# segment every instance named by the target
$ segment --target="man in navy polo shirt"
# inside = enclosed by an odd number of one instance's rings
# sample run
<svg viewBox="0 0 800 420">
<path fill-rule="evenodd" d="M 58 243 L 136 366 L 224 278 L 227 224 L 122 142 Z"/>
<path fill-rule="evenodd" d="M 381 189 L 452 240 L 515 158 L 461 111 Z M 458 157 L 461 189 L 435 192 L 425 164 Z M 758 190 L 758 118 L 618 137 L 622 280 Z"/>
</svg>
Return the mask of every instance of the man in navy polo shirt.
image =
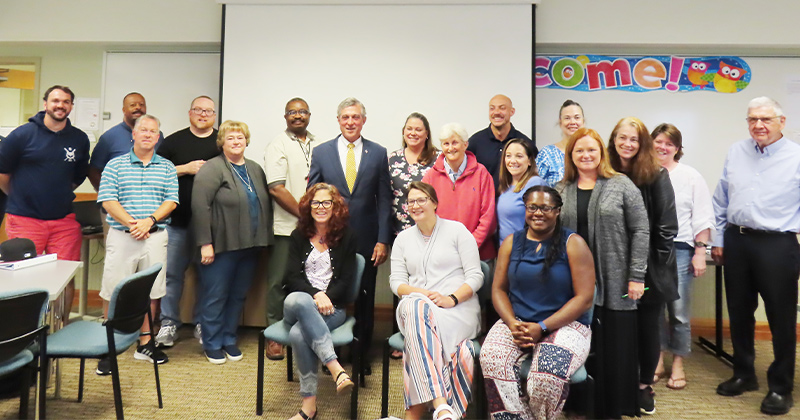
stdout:
<svg viewBox="0 0 800 420">
<path fill-rule="evenodd" d="M 499 94 L 490 99 L 489 108 L 490 125 L 485 129 L 474 133 L 469 139 L 467 150 L 473 153 L 479 163 L 486 167 L 494 180 L 496 189 L 499 184 L 499 170 L 502 163 L 502 150 L 507 141 L 517 138 L 524 139 L 530 143 L 534 151 L 533 160 L 538 152 L 535 143 L 527 136 L 514 128 L 510 120 L 515 112 L 511 100 L 507 96 Z"/>
<path fill-rule="evenodd" d="M 44 111 L 40 111 L 25 124 L 12 131 L 7 138 L 0 143 L 0 189 L 8 195 L 6 222 L 6 231 L 9 238 L 25 237 L 32 240 L 36 244 L 37 253 L 56 253 L 59 259 L 79 261 L 82 236 L 80 227 L 72 211 L 73 191 L 86 179 L 89 159 L 89 140 L 85 133 L 72 125 L 67 117 L 73 109 L 74 94 L 68 87 L 56 85 L 46 91 L 44 97 Z M 65 290 L 64 320 L 68 319 L 74 292 L 74 282 L 70 281 Z"/>
<path fill-rule="evenodd" d="M 148 112 L 144 96 L 137 92 L 131 92 L 124 97 L 122 109 L 123 115 L 123 121 L 105 132 L 100 137 L 92 152 L 88 176 L 91 183 L 96 191 L 98 191 L 102 172 L 108 162 L 115 157 L 129 153 L 133 144 L 132 129 L 137 119 Z M 161 145 L 164 139 L 163 134 L 159 131 L 159 138 L 156 149 Z"/>
</svg>

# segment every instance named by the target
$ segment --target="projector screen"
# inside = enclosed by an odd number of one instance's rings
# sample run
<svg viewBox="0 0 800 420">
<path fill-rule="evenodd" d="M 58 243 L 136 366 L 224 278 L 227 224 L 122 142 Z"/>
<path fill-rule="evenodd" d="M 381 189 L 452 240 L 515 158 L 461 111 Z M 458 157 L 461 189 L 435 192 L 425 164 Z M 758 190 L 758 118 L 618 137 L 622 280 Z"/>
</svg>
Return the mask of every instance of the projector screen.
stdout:
<svg viewBox="0 0 800 420">
<path fill-rule="evenodd" d="M 299 96 L 308 101 L 312 113 L 309 131 L 324 141 L 339 135 L 336 113 L 337 104 L 346 97 L 354 96 L 366 104 L 367 120 L 362 135 L 385 146 L 389 152 L 400 148 L 402 126 L 410 112 L 421 112 L 430 120 L 434 144 L 439 147 L 438 131 L 444 123 L 460 122 L 470 134 L 488 126 L 488 102 L 494 94 L 503 93 L 512 99 L 517 114 L 511 119 L 516 128 L 532 137 L 532 15 L 533 5 L 253 5 L 227 4 L 225 13 L 221 121 L 230 119 L 247 122 L 251 130 L 251 142 L 246 155 L 262 164 L 266 144 L 285 130 L 284 107 L 289 98 Z"/>
</svg>

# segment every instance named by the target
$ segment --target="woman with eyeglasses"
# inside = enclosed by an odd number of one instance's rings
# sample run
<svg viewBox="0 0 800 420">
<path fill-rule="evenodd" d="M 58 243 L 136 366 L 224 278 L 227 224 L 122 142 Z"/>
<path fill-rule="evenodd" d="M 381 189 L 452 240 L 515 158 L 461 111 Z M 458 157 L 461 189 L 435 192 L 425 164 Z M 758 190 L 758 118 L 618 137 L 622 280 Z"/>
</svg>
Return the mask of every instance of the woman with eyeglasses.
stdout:
<svg viewBox="0 0 800 420">
<path fill-rule="evenodd" d="M 594 257 L 596 284 L 591 346 L 595 355 L 586 369 L 595 379 L 595 414 L 588 417 L 605 419 L 639 415 L 639 370 L 636 327 L 637 323 L 637 300 L 642 297 L 649 249 L 649 224 L 642 196 L 632 181 L 611 167 L 602 139 L 596 131 L 585 127 L 577 130 L 569 139 L 566 149 L 565 174 L 560 190 L 564 203 L 561 214 L 564 226 L 577 232 L 586 242 Z"/>
<path fill-rule="evenodd" d="M 526 190 L 523 196 L 525 208 L 525 226 L 504 240 L 499 251 L 492 289 L 493 304 L 500 318 L 490 330 L 483 344 L 480 358 L 487 391 L 488 406 L 494 419 L 519 418 L 554 419 L 559 417 L 567 397 L 569 378 L 582 366 L 588 355 L 591 338 L 591 309 L 593 301 L 595 275 L 593 258 L 585 241 L 573 231 L 563 227 L 560 218 L 562 200 L 557 191 L 547 186 L 535 186 Z M 520 383 L 518 364 L 523 357 L 531 357 L 532 361 L 524 390 Z M 527 401 L 522 400 L 522 395 L 527 395 Z"/>
<path fill-rule="evenodd" d="M 645 414 L 655 413 L 655 394 L 652 388 L 656 378 L 656 371 L 661 350 L 660 339 L 660 320 L 666 303 L 678 300 L 678 279 L 674 240 L 678 232 L 678 223 L 675 205 L 675 195 L 669 176 L 669 171 L 661 166 L 656 156 L 652 138 L 644 123 L 635 117 L 627 117 L 620 120 L 612 131 L 607 148 L 611 165 L 615 170 L 628 176 L 638 188 L 642 195 L 650 226 L 649 251 L 645 282 L 633 291 L 631 298 L 637 300 L 637 338 L 639 349 L 639 368 L 640 409 Z"/>
<path fill-rule="evenodd" d="M 301 408 L 292 420 L 306 420 L 315 418 L 317 414 L 318 361 L 323 363 L 331 372 L 338 395 L 350 390 L 355 385 L 339 362 L 334 350 L 330 332 L 343 324 L 346 319 L 347 298 L 356 270 L 356 243 L 352 232 L 348 227 L 349 213 L 347 205 L 335 186 L 323 183 L 317 183 L 309 188 L 299 202 L 299 217 L 297 227 L 292 233 L 284 287 L 287 294 L 284 304 L 284 321 L 291 326 L 289 335 L 295 353 L 300 377 Z"/>
<path fill-rule="evenodd" d="M 438 217 L 436 213 L 439 202 L 435 188 L 423 182 L 411 182 L 408 193 L 408 211 L 416 225 L 399 233 L 395 241 L 391 257 L 390 289 L 400 298 L 396 315 L 398 326 L 405 339 L 403 359 L 405 419 L 420 419 L 430 406 L 434 409 L 433 420 L 455 420 L 463 416 L 472 397 L 471 388 L 474 366 L 474 349 L 471 341 L 480 331 L 480 306 L 476 294 L 483 283 L 478 247 L 474 238 L 463 224 Z"/>
<path fill-rule="evenodd" d="M 201 253 L 200 279 L 203 290 L 203 306 L 201 312 L 202 344 L 207 361 L 216 364 L 240 360 L 244 357 L 237 345 L 237 330 L 245 299 L 254 275 L 259 253 L 273 241 L 271 200 L 268 193 L 265 173 L 257 163 L 243 156 L 250 139 L 250 132 L 246 123 L 226 120 L 219 128 L 217 142 L 222 151 L 220 155 L 209 160 L 202 166 L 195 176 L 192 194 L 192 211 L 195 237 Z"/>
<path fill-rule="evenodd" d="M 536 157 L 536 164 L 539 174 L 545 181 L 550 186 L 555 188 L 557 183 L 561 181 L 564 175 L 565 159 L 565 150 L 570 136 L 578 129 L 584 126 L 584 117 L 583 110 L 580 104 L 568 98 L 562 105 L 559 111 L 559 117 L 558 124 L 562 133 L 562 137 L 560 141 L 554 144 L 548 145 L 542 148 Z"/>
</svg>

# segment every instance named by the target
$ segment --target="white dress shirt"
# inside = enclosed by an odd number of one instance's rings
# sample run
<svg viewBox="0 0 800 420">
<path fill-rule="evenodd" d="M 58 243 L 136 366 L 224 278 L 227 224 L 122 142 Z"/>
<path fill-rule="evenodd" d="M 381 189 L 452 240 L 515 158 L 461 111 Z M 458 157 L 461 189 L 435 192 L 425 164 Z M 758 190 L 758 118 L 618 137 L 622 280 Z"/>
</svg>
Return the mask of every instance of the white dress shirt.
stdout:
<svg viewBox="0 0 800 420">
<path fill-rule="evenodd" d="M 346 164 L 348 150 L 347 146 L 350 142 L 341 135 L 339 135 L 337 145 L 341 166 L 346 176 L 347 171 Z M 356 168 L 356 172 L 358 172 L 362 155 L 363 145 L 362 137 L 360 137 L 353 142 L 354 146 L 355 162 Z"/>
</svg>

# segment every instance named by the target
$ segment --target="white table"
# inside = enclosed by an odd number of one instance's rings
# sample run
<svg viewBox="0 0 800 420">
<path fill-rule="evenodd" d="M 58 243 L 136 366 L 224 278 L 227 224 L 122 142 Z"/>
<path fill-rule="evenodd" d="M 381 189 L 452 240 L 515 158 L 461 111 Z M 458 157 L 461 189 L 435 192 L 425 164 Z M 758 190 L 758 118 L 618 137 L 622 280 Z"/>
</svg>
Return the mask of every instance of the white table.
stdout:
<svg viewBox="0 0 800 420">
<path fill-rule="evenodd" d="M 83 263 L 79 261 L 69 261 L 57 260 L 53 262 L 48 262 L 40 265 L 14 270 L 0 270 L 0 291 L 5 292 L 35 288 L 41 288 L 47 290 L 49 294 L 50 306 L 48 320 L 52 334 L 63 326 L 62 316 L 64 305 L 64 290 L 69 281 L 73 279 L 78 269 L 82 267 Z M 57 360 L 55 364 L 56 376 L 56 398 L 60 393 L 60 367 Z M 35 417 L 39 417 L 38 406 L 38 398 L 46 398 L 37 394 L 40 387 L 36 386 L 35 404 L 36 410 Z"/>
</svg>

